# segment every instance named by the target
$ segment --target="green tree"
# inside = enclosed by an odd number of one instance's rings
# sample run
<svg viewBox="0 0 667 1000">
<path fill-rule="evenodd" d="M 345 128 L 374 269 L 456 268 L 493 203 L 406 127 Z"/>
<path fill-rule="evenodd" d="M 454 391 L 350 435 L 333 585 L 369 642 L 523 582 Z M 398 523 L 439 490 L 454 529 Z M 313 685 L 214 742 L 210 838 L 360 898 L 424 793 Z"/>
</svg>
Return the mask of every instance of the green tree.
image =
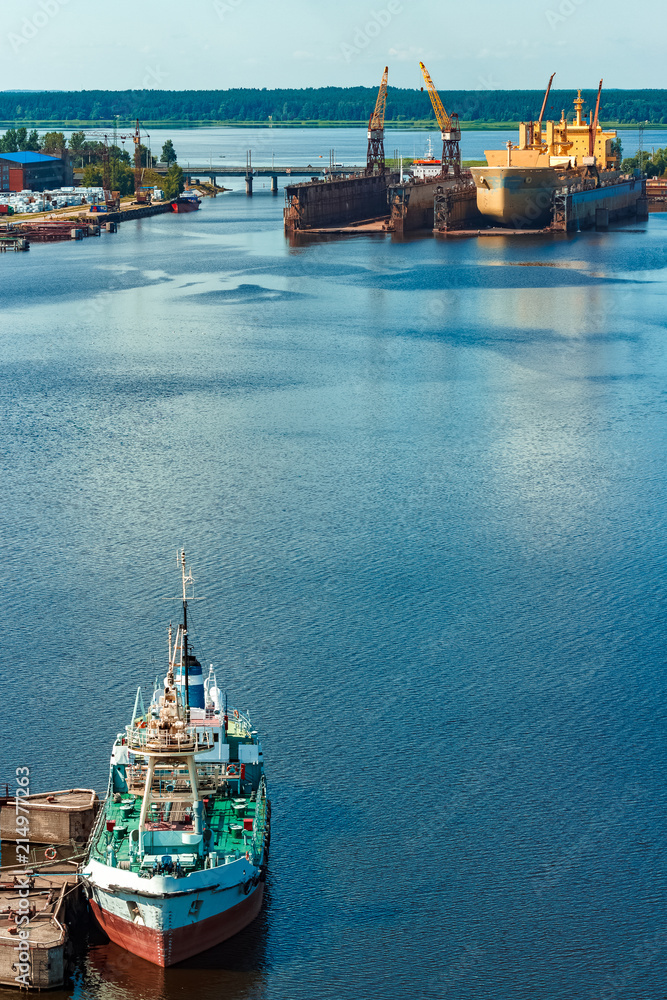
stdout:
<svg viewBox="0 0 667 1000">
<path fill-rule="evenodd" d="M 19 127 L 16 131 L 16 141 L 19 151 L 38 151 L 40 148 L 39 138 L 37 130 L 33 129 L 29 134 L 26 127 Z"/>
<path fill-rule="evenodd" d="M 19 150 L 17 138 L 17 130 L 9 127 L 0 140 L 0 152 L 9 153 L 18 152 Z"/>
<path fill-rule="evenodd" d="M 174 163 L 169 168 L 166 175 L 161 179 L 161 186 L 166 200 L 176 197 L 183 191 L 185 182 L 183 170 L 178 165 Z"/>
<path fill-rule="evenodd" d="M 86 143 L 86 136 L 84 131 L 78 131 L 73 133 L 70 137 L 68 145 L 69 149 L 73 156 L 79 157 L 84 155 Z"/>
<path fill-rule="evenodd" d="M 103 174 L 102 167 L 94 164 L 89 164 L 84 168 L 82 182 L 82 186 L 87 187 L 101 187 L 103 183 Z"/>
<path fill-rule="evenodd" d="M 161 162 L 165 162 L 168 167 L 177 160 L 177 155 L 174 148 L 172 140 L 168 139 L 163 145 L 162 153 L 160 159 Z"/>
<path fill-rule="evenodd" d="M 134 172 L 132 168 L 124 164 L 116 163 L 116 169 L 111 174 L 111 186 L 113 191 L 119 191 L 121 197 L 127 195 L 132 194 L 134 190 Z M 84 168 L 82 182 L 83 187 L 99 187 L 103 186 L 103 170 L 102 166 L 95 164 L 89 164 Z"/>
<path fill-rule="evenodd" d="M 102 161 L 103 157 L 104 144 L 100 141 L 86 141 L 83 145 L 81 153 L 84 158 L 88 160 L 88 163 L 99 163 Z"/>
<path fill-rule="evenodd" d="M 131 161 L 129 152 L 116 145 L 109 145 L 109 154 L 111 159 L 116 161 L 121 164 L 129 165 Z"/>
<path fill-rule="evenodd" d="M 134 191 L 134 172 L 133 168 L 124 163 L 119 163 L 117 167 L 114 190 L 118 190 L 121 196 L 132 194 Z"/>
<path fill-rule="evenodd" d="M 47 132 L 44 136 L 42 142 L 42 151 L 49 155 L 60 155 L 67 147 L 65 136 L 62 132 Z"/>
</svg>

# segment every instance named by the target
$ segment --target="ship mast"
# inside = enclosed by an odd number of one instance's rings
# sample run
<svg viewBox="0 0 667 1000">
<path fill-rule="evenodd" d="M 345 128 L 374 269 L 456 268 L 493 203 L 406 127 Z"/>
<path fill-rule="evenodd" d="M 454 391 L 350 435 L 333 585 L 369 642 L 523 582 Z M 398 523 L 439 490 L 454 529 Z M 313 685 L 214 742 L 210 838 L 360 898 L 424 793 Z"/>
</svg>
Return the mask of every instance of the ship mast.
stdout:
<svg viewBox="0 0 667 1000">
<path fill-rule="evenodd" d="M 181 664 L 182 676 L 184 680 L 184 700 L 187 722 L 190 718 L 188 673 L 187 610 L 188 605 L 187 598 L 187 585 L 194 582 L 191 571 L 186 574 L 186 560 L 185 551 L 183 548 L 180 553 L 180 562 L 182 578 L 182 595 L 183 613 L 181 655 Z"/>
</svg>

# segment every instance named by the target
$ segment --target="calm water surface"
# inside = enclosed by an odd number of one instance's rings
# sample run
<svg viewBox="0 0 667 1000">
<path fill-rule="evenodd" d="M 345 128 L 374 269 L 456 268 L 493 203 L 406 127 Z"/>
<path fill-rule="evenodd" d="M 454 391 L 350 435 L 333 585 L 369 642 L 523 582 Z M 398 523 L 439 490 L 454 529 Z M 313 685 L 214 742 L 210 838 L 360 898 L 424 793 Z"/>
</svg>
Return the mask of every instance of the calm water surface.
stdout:
<svg viewBox="0 0 667 1000">
<path fill-rule="evenodd" d="M 386 998 L 655 1000 L 663 995 L 667 962 L 665 894 L 665 377 L 667 369 L 667 214 L 615 232 L 564 237 L 400 242 L 371 237 L 289 246 L 281 230 L 282 200 L 262 191 L 246 200 L 240 185 L 193 215 L 124 223 L 118 235 L 3 255 L 0 264 L 3 597 L 2 780 L 30 764 L 34 791 L 83 784 L 105 789 L 110 742 L 129 717 L 137 683 L 149 685 L 165 659 L 176 546 L 188 548 L 203 601 L 193 606 L 194 647 L 264 734 L 274 820 L 267 904 L 260 919 L 239 937 L 175 969 L 159 970 L 97 939 L 80 964 L 69 996 L 89 1000 Z"/>
</svg>

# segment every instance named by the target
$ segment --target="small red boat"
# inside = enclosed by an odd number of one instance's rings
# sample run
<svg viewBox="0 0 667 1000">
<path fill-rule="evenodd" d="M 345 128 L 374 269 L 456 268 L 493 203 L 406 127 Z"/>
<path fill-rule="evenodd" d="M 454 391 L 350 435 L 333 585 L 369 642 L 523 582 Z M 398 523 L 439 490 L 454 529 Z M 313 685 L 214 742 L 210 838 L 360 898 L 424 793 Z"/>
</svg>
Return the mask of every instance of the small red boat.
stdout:
<svg viewBox="0 0 667 1000">
<path fill-rule="evenodd" d="M 193 212 L 199 209 L 201 202 L 200 198 L 195 193 L 185 193 L 178 196 L 172 203 L 172 210 L 177 213 Z"/>
</svg>

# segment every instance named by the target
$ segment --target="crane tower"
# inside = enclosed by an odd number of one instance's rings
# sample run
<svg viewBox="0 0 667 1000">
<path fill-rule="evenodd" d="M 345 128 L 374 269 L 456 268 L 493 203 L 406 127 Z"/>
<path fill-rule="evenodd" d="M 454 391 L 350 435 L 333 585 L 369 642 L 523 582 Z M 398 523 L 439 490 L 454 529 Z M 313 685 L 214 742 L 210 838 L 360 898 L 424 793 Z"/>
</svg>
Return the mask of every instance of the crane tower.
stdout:
<svg viewBox="0 0 667 1000">
<path fill-rule="evenodd" d="M 388 67 L 385 67 L 375 106 L 374 110 L 370 117 L 368 127 L 368 145 L 366 174 L 374 174 L 376 167 L 379 173 L 385 173 L 384 132 L 384 123 L 387 95 Z"/>
<path fill-rule="evenodd" d="M 443 150 L 441 164 L 441 176 L 446 176 L 449 172 L 449 166 L 453 168 L 454 175 L 459 178 L 461 170 L 460 141 L 461 135 L 457 114 L 448 115 L 440 97 L 424 64 L 420 61 L 420 66 L 429 94 L 433 108 L 441 133 L 443 144 Z"/>
<path fill-rule="evenodd" d="M 138 204 L 150 204 L 151 200 L 150 195 L 141 191 L 141 183 L 143 176 L 143 172 L 141 160 L 141 128 L 138 118 L 135 124 L 135 129 L 133 137 L 134 147 L 134 170 L 135 192 L 135 202 Z"/>
</svg>

